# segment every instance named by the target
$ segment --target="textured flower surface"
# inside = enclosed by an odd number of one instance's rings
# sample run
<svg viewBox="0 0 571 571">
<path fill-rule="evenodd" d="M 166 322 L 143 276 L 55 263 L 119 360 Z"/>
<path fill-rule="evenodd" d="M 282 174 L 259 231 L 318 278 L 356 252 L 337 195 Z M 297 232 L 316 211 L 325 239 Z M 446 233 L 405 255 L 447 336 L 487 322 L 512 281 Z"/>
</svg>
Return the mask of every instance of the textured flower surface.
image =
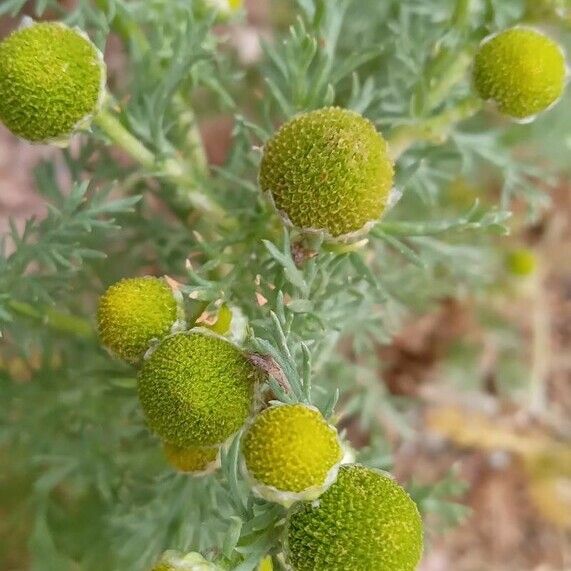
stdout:
<svg viewBox="0 0 571 571">
<path fill-rule="evenodd" d="M 243 445 L 244 463 L 249 476 L 258 486 L 254 487 L 260 495 L 274 501 L 280 497 L 275 491 L 300 493 L 302 497 L 317 497 L 332 483 L 343 454 L 336 429 L 329 425 L 318 410 L 301 404 L 273 406 L 258 414 L 244 436 Z"/>
<path fill-rule="evenodd" d="M 193 473 L 198 474 L 208 472 L 216 466 L 219 446 L 204 446 L 182 447 L 168 443 L 164 443 L 164 453 L 169 463 L 176 469 L 183 472 Z"/>
<path fill-rule="evenodd" d="M 259 180 L 262 191 L 269 193 L 278 211 L 284 215 L 291 224 L 302 229 L 323 230 L 333 238 L 360 231 L 370 222 L 378 219 L 385 210 L 393 183 L 393 167 L 387 152 L 387 145 L 372 123 L 357 113 L 345 109 L 330 107 L 302 114 L 285 123 L 265 146 L 260 171 Z"/>
<path fill-rule="evenodd" d="M 59 23 L 46 22 L 24 27 L 14 32 L 0 44 L 0 119 L 14 134 L 34 142 L 66 141 L 75 129 L 87 125 L 92 115 L 97 112 L 103 97 L 106 72 L 101 53 L 82 33 Z"/>
<path fill-rule="evenodd" d="M 115 354 L 131 363 L 137 363 L 143 356 L 153 339 L 160 339 L 169 333 L 177 318 L 177 303 L 171 289 L 164 279 L 152 277 L 126 278 L 109 287 L 100 300 L 97 317 L 99 335 L 103 344 Z"/>
<path fill-rule="evenodd" d="M 477 91 L 484 100 L 493 100 L 501 112 L 516 119 L 526 119 L 531 118 L 557 101 L 563 93 L 566 80 L 566 66 L 564 53 L 559 45 L 547 36 L 533 29 L 524 27 L 516 27 L 504 31 L 484 41 L 475 57 L 474 68 L 474 84 Z"/>
<path fill-rule="evenodd" d="M 358 465 L 341 466 L 337 481 L 316 501 L 296 504 L 288 516 L 286 528 L 286 551 L 289 565 L 296 571 L 413 571 L 419 562 L 423 545 L 421 519 L 416 506 L 406 492 L 393 480 L 383 473 Z"/>
<path fill-rule="evenodd" d="M 200 332 L 178 333 L 165 339 L 144 363 L 138 377 L 138 393 L 149 427 L 165 440 L 179 446 L 209 446 L 222 443 L 242 426 L 252 410 L 255 385 L 260 373 L 236 347 L 226 340 L 213 335 Z"/>
</svg>

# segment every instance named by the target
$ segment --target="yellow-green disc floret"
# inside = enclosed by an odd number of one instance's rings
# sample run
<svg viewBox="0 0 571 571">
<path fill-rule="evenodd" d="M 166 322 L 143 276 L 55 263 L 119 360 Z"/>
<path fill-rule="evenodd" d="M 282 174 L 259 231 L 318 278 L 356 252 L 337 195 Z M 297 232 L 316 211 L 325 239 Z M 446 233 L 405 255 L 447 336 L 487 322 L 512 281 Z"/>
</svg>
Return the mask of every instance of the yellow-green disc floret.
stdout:
<svg viewBox="0 0 571 571">
<path fill-rule="evenodd" d="M 145 362 L 139 374 L 138 393 L 149 427 L 165 440 L 180 446 L 210 446 L 222 443 L 242 426 L 248 417 L 252 408 L 255 383 L 259 378 L 259 372 L 247 359 L 242 352 L 229 342 L 212 334 L 197 332 L 175 334 L 165 339 Z"/>
<path fill-rule="evenodd" d="M 289 513 L 286 526 L 286 556 L 293 571 L 413 571 L 421 558 L 423 539 L 421 518 L 415 504 L 402 487 L 389 477 L 381 472 L 358 465 L 341 466 L 336 482 L 317 501 L 297 503 Z"/>
<path fill-rule="evenodd" d="M 531 118 L 551 105 L 559 99 L 563 92 L 566 80 L 566 65 L 564 53 L 559 45 L 547 36 L 533 29 L 524 27 L 516 27 L 504 31 L 483 42 L 476 55 L 474 65 L 474 85 L 481 99 L 494 101 L 501 112 L 516 119 L 522 120 Z"/>
<path fill-rule="evenodd" d="M 102 100 L 106 72 L 101 53 L 83 34 L 76 30 L 55 22 L 46 22 L 24 27 L 14 32 L 0 44 L 0 119 L 14 134 L 34 142 L 65 141 L 75 129 L 86 125 L 93 114 L 97 112 Z"/>
<path fill-rule="evenodd" d="M 182 447 L 168 443 L 164 443 L 164 452 L 168 461 L 176 470 L 196 474 L 208 473 L 216 467 L 217 459 L 219 450 L 219 446 L 202 446 Z"/>
<path fill-rule="evenodd" d="M 336 429 L 329 425 L 318 410 L 301 404 L 290 404 L 270 407 L 255 417 L 244 437 L 242 447 L 245 468 L 249 477 L 254 483 L 254 490 L 264 498 L 286 504 L 298 499 L 308 499 L 317 497 L 333 482 L 343 455 Z"/>
<path fill-rule="evenodd" d="M 386 142 L 376 130 L 372 123 L 357 113 L 342 108 L 325 108 L 300 115 L 285 123 L 265 146 L 260 171 L 259 180 L 262 191 L 270 194 L 277 209 L 294 226 L 304 229 L 322 230 L 332 237 L 338 237 L 363 230 L 369 222 L 377 220 L 385 210 L 393 183 L 393 167 L 388 155 Z"/>
<path fill-rule="evenodd" d="M 506 255 L 506 266 L 509 272 L 520 277 L 531 275 L 536 270 L 537 264 L 537 260 L 535 254 L 530 250 L 522 248 L 520 249 L 513 250 Z"/>
<path fill-rule="evenodd" d="M 97 316 L 98 330 L 102 344 L 118 356 L 131 363 L 135 364 L 143 357 L 153 339 L 159 339 L 170 333 L 171 329 L 177 320 L 178 306 L 172 290 L 164 279 L 152 277 L 126 278 L 109 287 L 100 300 Z"/>
</svg>

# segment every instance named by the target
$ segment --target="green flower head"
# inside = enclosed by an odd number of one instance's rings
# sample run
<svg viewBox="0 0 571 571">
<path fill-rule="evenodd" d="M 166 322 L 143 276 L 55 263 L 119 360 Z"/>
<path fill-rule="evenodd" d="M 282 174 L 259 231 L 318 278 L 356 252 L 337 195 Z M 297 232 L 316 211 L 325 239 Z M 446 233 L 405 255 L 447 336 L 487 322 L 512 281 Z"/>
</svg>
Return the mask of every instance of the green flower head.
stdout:
<svg viewBox="0 0 571 571">
<path fill-rule="evenodd" d="M 99 336 L 103 345 L 115 354 L 128 362 L 135 364 L 144 356 L 152 341 L 168 335 L 178 322 L 178 305 L 172 290 L 164 279 L 152 277 L 139 277 L 121 280 L 108 288 L 100 300 L 97 316 Z"/>
<path fill-rule="evenodd" d="M 501 112 L 517 120 L 529 120 L 555 103 L 562 95 L 566 82 L 566 66 L 565 57 L 561 47 L 547 36 L 533 29 L 525 27 L 515 27 L 496 34 L 483 42 L 475 57 L 473 76 L 475 89 L 482 99 L 494 101 Z"/>
<path fill-rule="evenodd" d="M 533 251 L 522 248 L 510 251 L 506 256 L 505 260 L 508 271 L 512 274 L 521 277 L 529 276 L 535 272 L 537 265 L 537 260 Z"/>
<path fill-rule="evenodd" d="M 414 571 L 421 557 L 423 541 L 421 518 L 415 504 L 404 490 L 388 476 L 378 471 L 358 465 L 347 465 L 340 468 L 337 480 L 317 501 L 296 503 L 289 513 L 286 526 L 286 556 L 293 571 Z"/>
<path fill-rule="evenodd" d="M 0 44 L 0 120 L 16 135 L 33 142 L 66 142 L 76 129 L 88 126 L 92 117 L 100 108 L 104 93 L 106 70 L 101 53 L 82 32 L 56 22 L 34 23 L 17 30 Z"/>
<path fill-rule="evenodd" d="M 167 337 L 145 361 L 138 378 L 138 393 L 149 427 L 165 440 L 180 447 L 199 446 L 210 446 L 222 443 L 242 426 L 252 411 L 255 385 L 260 373 L 239 349 L 229 342 L 213 334 L 194 330 L 188 333 L 181 333 Z"/>
<path fill-rule="evenodd" d="M 393 184 L 393 167 L 387 151 L 387 145 L 372 123 L 357 113 L 345 109 L 330 107 L 302 114 L 285 123 L 265 146 L 259 176 L 259 181 L 262 191 L 269 194 L 276 208 L 289 223 L 301 229 L 324 231 L 328 236 L 339 239 L 362 232 L 382 215 L 387 205 Z"/>
<path fill-rule="evenodd" d="M 336 429 L 329 425 L 318 410 L 302 404 L 288 404 L 270 407 L 255 417 L 244 436 L 242 448 L 247 475 L 253 482 L 254 491 L 267 500 L 285 504 L 301 499 L 312 499 L 317 497 L 334 482 L 343 454 Z"/>
<path fill-rule="evenodd" d="M 179 471 L 197 475 L 201 475 L 209 473 L 215 470 L 217 463 L 219 448 L 218 446 L 202 446 L 182 447 L 164 442 L 164 453 L 170 465 L 174 468 Z"/>
</svg>

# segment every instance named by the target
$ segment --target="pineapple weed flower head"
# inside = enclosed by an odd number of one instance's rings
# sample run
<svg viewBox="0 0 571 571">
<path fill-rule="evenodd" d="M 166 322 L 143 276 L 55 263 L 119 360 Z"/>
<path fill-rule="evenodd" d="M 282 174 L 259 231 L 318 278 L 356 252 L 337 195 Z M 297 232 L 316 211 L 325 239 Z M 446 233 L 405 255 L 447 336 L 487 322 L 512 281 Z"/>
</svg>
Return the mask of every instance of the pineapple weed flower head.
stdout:
<svg viewBox="0 0 571 571">
<path fill-rule="evenodd" d="M 0 119 L 15 135 L 36 143 L 47 143 L 66 144 L 75 131 L 88 128 L 94 115 L 100 110 L 105 93 L 106 69 L 102 54 L 82 31 L 57 22 L 32 22 L 15 31 L 0 43 Z"/>
</svg>

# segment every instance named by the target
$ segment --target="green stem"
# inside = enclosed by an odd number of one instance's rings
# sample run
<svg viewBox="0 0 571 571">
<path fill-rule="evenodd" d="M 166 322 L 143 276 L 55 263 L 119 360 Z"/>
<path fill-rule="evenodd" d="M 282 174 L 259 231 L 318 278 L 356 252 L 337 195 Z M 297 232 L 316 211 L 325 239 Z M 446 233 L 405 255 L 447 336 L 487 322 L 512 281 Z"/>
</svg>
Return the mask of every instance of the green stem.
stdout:
<svg viewBox="0 0 571 571">
<path fill-rule="evenodd" d="M 179 130 L 185 133 L 185 143 L 182 152 L 190 157 L 195 171 L 202 176 L 208 176 L 208 162 L 201 134 L 198 125 L 197 119 L 193 110 L 189 102 L 186 101 L 179 92 L 174 99 L 174 103 L 178 111 L 178 122 Z"/>
<path fill-rule="evenodd" d="M 468 49 L 459 52 L 452 60 L 441 74 L 440 79 L 431 86 L 430 91 L 427 97 L 427 108 L 432 110 L 439 106 L 446 98 L 454 86 L 463 81 L 470 66 L 473 60 L 473 49 Z"/>
<path fill-rule="evenodd" d="M 182 163 L 174 158 L 168 159 L 161 165 L 154 154 L 131 133 L 108 107 L 104 107 L 93 121 L 107 136 L 147 170 L 158 170 L 177 184 L 187 188 L 182 200 L 168 200 L 169 204 L 177 216 L 186 221 L 190 213 L 188 206 L 207 214 L 221 223 L 228 225 L 233 223 L 222 208 L 202 193 L 190 190 L 192 183 Z M 189 154 L 193 166 L 202 176 L 208 172 L 208 163 L 195 115 L 179 94 L 174 102 L 179 106 L 181 124 L 186 125 Z M 117 35 L 126 43 L 133 41 L 141 53 L 150 50 L 149 42 L 138 25 L 127 17 L 118 9 L 109 24 Z M 96 4 L 101 10 L 108 11 L 110 7 L 110 0 L 95 0 Z"/>
<path fill-rule="evenodd" d="M 149 45 L 147 39 L 144 34 L 136 23 L 125 16 L 124 8 L 117 4 L 114 7 L 114 13 L 113 18 L 109 23 L 113 31 L 126 43 L 132 42 L 136 44 L 139 50 L 143 52 L 149 49 Z M 95 4 L 101 11 L 108 12 L 110 8 L 110 0 L 95 0 Z"/>
<path fill-rule="evenodd" d="M 423 112 L 429 113 L 440 107 L 455 86 L 465 79 L 474 56 L 475 44 L 468 42 L 465 47 L 457 51 L 453 48 L 441 46 L 426 69 L 426 73 L 429 78 L 427 87 L 423 82 L 419 88 L 419 99 L 422 103 Z M 398 127 L 393 131 L 390 142 L 391 154 L 396 159 L 417 141 L 427 141 L 442 142 L 447 138 L 450 128 L 454 122 L 460 121 L 476 113 L 480 106 L 479 102 L 471 97 L 467 97 L 455 106 L 448 109 L 438 115 L 419 121 L 415 124 Z M 456 0 L 455 9 L 450 19 L 450 29 L 460 33 L 468 26 L 472 4 L 472 0 Z"/>
<path fill-rule="evenodd" d="M 94 337 L 94 331 L 89 321 L 79 317 L 64 313 L 49 307 L 37 308 L 27 303 L 14 300 L 10 300 L 8 303 L 9 308 L 15 313 L 25 317 L 39 321 L 50 328 L 63 333 L 69 334 L 88 339 Z"/>
<path fill-rule="evenodd" d="M 147 169 L 153 169 L 157 167 L 155 155 L 148 149 L 134 136 L 127 130 L 114 114 L 104 107 L 94 118 L 93 123 L 99 127 L 109 138 L 112 141 L 126 152 L 136 161 Z"/>
<path fill-rule="evenodd" d="M 414 124 L 396 127 L 388 138 L 388 143 L 391 155 L 395 161 L 415 143 L 423 141 L 437 143 L 441 144 L 447 139 L 452 128 L 456 123 L 474 116 L 482 107 L 482 103 L 479 98 L 472 96 L 468 96 L 455 105 L 447 109 L 440 114 Z"/>
<path fill-rule="evenodd" d="M 175 184 L 184 188 L 184 193 L 180 195 L 180 199 L 173 202 L 173 207 L 181 218 L 187 218 L 190 213 L 188 206 L 209 216 L 209 219 L 222 225 L 231 226 L 234 222 L 227 215 L 223 208 L 203 193 L 190 188 L 193 183 L 181 161 L 175 158 L 171 158 L 161 161 L 123 125 L 114 113 L 105 107 L 97 114 L 93 121 L 107 136 L 110 140 L 122 149 L 146 169 L 153 172 L 158 176 L 164 176 Z"/>
<path fill-rule="evenodd" d="M 455 9 L 451 19 L 451 26 L 456 29 L 462 29 L 466 27 L 469 22 L 472 0 L 457 0 Z"/>
</svg>

